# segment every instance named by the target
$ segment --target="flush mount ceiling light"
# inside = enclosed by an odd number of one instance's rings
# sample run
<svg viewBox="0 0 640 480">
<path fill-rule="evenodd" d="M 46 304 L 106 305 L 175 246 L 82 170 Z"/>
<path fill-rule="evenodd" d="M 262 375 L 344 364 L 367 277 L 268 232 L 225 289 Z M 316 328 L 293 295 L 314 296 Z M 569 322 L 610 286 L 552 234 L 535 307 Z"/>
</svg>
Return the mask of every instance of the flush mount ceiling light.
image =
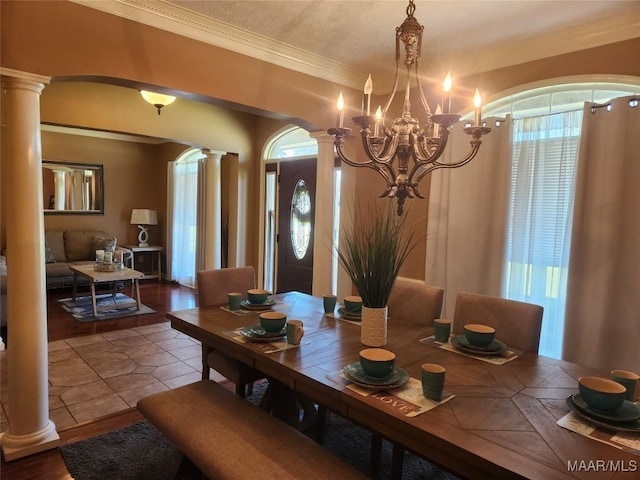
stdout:
<svg viewBox="0 0 640 480">
<path fill-rule="evenodd" d="M 168 95 L 162 94 L 141 90 L 140 92 L 145 101 L 155 106 L 157 110 L 159 116 L 163 107 L 169 105 L 175 101 L 176 97 Z"/>
<path fill-rule="evenodd" d="M 420 180 L 431 171 L 441 168 L 456 168 L 464 165 L 475 157 L 481 145 L 481 136 L 490 132 L 491 128 L 483 127 L 481 119 L 481 98 L 477 88 L 474 100 L 475 113 L 473 125 L 463 129 L 471 137 L 469 153 L 460 161 L 451 163 L 440 163 L 439 159 L 445 150 L 451 126 L 459 120 L 461 116 L 451 113 L 451 74 L 447 75 L 443 84 L 442 109 L 439 105 L 433 115 L 424 94 L 419 71 L 423 28 L 413 16 L 415 9 L 414 0 L 410 0 L 406 11 L 407 17 L 401 26 L 396 28 L 396 70 L 393 88 L 384 108 L 379 107 L 375 115 L 370 114 L 370 104 L 373 85 L 370 75 L 365 84 L 361 116 L 352 117 L 352 121 L 359 126 L 364 152 L 368 160 L 355 161 L 348 158 L 344 150 L 344 139 L 352 130 L 343 126 L 345 104 L 343 94 L 339 95 L 337 104 L 338 112 L 337 127 L 329 129 L 328 133 L 336 138 L 334 142 L 339 158 L 350 166 L 371 168 L 379 173 L 388 184 L 380 197 L 397 197 L 397 214 L 402 215 L 405 199 L 415 197 L 424 198 L 418 188 Z M 388 125 L 385 118 L 398 88 L 401 63 L 406 69 L 406 85 L 401 116 Z M 423 125 L 411 116 L 410 93 L 412 69 L 414 73 L 414 79 L 425 116 Z M 405 50 L 405 59 L 401 61 L 401 50 Z"/>
</svg>

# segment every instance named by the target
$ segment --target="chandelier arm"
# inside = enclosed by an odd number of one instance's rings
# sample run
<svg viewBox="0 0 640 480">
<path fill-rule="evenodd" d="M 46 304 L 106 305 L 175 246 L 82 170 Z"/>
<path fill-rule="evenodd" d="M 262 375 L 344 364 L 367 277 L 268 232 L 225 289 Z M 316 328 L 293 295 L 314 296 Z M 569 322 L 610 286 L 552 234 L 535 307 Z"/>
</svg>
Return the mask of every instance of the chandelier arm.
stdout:
<svg viewBox="0 0 640 480">
<path fill-rule="evenodd" d="M 464 166 L 472 160 L 478 153 L 482 140 L 471 140 L 471 149 L 464 159 L 455 163 L 441 163 L 436 161 L 432 162 L 430 167 L 424 167 L 424 164 L 413 168 L 409 176 L 409 182 L 413 185 L 417 186 L 417 185 L 425 175 L 437 169 L 446 168 L 456 168 Z"/>
<path fill-rule="evenodd" d="M 370 137 L 365 137 L 363 134 L 363 146 L 368 157 L 374 162 L 379 164 L 390 165 L 391 162 L 395 154 L 399 140 L 399 134 L 395 134 L 387 135 L 383 141 L 383 146 L 378 155 L 373 150 Z"/>
<path fill-rule="evenodd" d="M 371 168 L 376 168 L 374 165 L 372 159 L 365 162 L 357 162 L 350 159 L 347 155 L 344 150 L 344 143 L 336 141 L 334 144 L 336 148 L 336 152 L 340 159 L 350 166 L 355 167 L 360 167 L 365 166 Z"/>
<path fill-rule="evenodd" d="M 448 130 L 444 130 L 442 135 L 437 143 L 436 149 L 431 152 L 426 148 L 423 142 L 418 142 L 414 143 L 414 148 L 416 151 L 416 156 L 421 162 L 430 163 L 435 163 L 440 157 L 443 153 L 446 147 L 448 140 L 449 132 Z"/>
<path fill-rule="evenodd" d="M 400 44 L 399 46 L 400 39 L 396 34 L 396 62 L 395 75 L 393 87 L 385 105 L 382 111 L 382 122 L 384 127 L 384 121 L 387 112 L 396 94 L 399 80 L 400 53 Z"/>
<path fill-rule="evenodd" d="M 339 158 L 352 167 L 366 167 L 374 170 L 385 179 L 387 185 L 384 192 L 378 195 L 380 197 L 384 197 L 389 195 L 395 185 L 394 179 L 395 177 L 395 173 L 389 164 L 377 165 L 371 160 L 364 162 L 356 162 L 349 159 L 341 147 L 336 146 L 336 150 Z"/>
<path fill-rule="evenodd" d="M 419 71 L 420 65 L 420 61 L 419 56 L 416 60 L 416 64 L 415 71 L 416 81 L 418 89 L 421 102 L 426 113 L 427 118 L 427 122 L 425 130 L 429 130 L 428 129 L 431 123 L 431 113 L 429 105 L 423 90 L 422 83 L 420 79 Z M 421 42 L 421 36 L 420 38 L 420 44 Z"/>
</svg>

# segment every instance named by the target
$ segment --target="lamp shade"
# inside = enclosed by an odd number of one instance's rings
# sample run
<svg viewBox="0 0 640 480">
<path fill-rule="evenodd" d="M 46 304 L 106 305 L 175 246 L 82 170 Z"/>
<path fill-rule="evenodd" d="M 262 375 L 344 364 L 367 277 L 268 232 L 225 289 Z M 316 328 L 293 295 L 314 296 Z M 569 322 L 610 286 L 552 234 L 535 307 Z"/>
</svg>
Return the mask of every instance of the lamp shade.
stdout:
<svg viewBox="0 0 640 480">
<path fill-rule="evenodd" d="M 157 213 L 155 210 L 145 209 L 133 209 L 132 212 L 130 222 L 131 224 L 144 225 L 157 225 Z"/>
</svg>

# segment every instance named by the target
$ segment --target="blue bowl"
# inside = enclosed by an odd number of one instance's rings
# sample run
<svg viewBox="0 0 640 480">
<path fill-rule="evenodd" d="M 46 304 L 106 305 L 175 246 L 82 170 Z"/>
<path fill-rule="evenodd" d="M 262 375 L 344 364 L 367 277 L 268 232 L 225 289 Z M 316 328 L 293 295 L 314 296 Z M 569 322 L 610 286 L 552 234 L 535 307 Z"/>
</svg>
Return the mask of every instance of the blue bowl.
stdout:
<svg viewBox="0 0 640 480">
<path fill-rule="evenodd" d="M 592 408 L 603 411 L 613 411 L 620 407 L 624 402 L 626 394 L 626 388 L 622 385 L 612 380 L 598 377 L 588 376 L 579 378 L 579 391 L 583 400 Z"/>
<path fill-rule="evenodd" d="M 344 307 L 346 312 L 354 314 L 361 314 L 362 304 L 362 298 L 358 296 L 348 296 L 344 298 Z"/>
<path fill-rule="evenodd" d="M 388 350 L 379 348 L 370 348 L 359 351 L 360 364 L 366 375 L 375 378 L 383 378 L 391 374 L 395 366 L 396 355 L 392 352 Z"/>
<path fill-rule="evenodd" d="M 486 347 L 492 343 L 495 339 L 495 329 L 489 326 L 480 324 L 467 324 L 463 326 L 464 334 L 467 340 L 471 345 L 481 347 Z"/>
<path fill-rule="evenodd" d="M 263 304 L 267 301 L 268 295 L 268 291 L 261 289 L 251 289 L 247 291 L 247 295 L 248 301 L 252 304 L 257 304 L 255 305 Z"/>
<path fill-rule="evenodd" d="M 282 331 L 286 323 L 287 317 L 285 313 L 279 312 L 270 311 L 268 312 L 264 312 L 259 315 L 260 324 L 264 329 L 267 332 L 273 333 Z"/>
</svg>

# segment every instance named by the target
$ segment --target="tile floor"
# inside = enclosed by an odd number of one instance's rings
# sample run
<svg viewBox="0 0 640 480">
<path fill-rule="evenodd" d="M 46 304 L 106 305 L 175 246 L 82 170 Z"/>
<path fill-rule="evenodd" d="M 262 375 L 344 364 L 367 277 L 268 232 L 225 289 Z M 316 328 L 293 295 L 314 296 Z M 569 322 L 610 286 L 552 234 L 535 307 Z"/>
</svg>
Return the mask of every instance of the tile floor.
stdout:
<svg viewBox="0 0 640 480">
<path fill-rule="evenodd" d="M 59 430 L 135 407 L 138 399 L 154 393 L 197 381 L 201 378 L 201 348 L 200 343 L 170 327 L 170 322 L 162 323 L 51 342 L 49 344 L 49 402 L 50 418 Z M 6 378 L 7 351 L 1 351 L 0 356 L 1 375 L 0 410 L 0 431 L 6 430 L 9 417 Z M 216 372 L 212 372 L 212 378 L 217 381 L 225 381 Z"/>
</svg>

